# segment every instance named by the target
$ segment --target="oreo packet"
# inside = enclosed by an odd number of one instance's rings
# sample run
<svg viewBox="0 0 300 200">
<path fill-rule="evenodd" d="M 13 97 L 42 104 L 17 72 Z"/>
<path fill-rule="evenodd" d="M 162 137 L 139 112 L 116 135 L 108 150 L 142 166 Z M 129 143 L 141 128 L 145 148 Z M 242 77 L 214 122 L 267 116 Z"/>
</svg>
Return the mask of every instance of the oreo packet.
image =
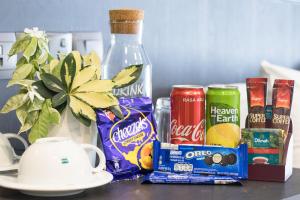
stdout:
<svg viewBox="0 0 300 200">
<path fill-rule="evenodd" d="M 236 178 L 228 176 L 211 175 L 191 174 L 180 174 L 176 173 L 164 172 L 155 171 L 146 175 L 144 178 L 142 183 L 145 184 L 150 184 L 148 183 L 157 184 L 187 184 L 208 185 L 229 185 L 227 184 L 234 185 L 241 185 L 241 182 Z"/>
<path fill-rule="evenodd" d="M 152 143 L 156 138 L 156 124 L 153 116 L 152 99 L 145 97 L 138 97 L 134 98 L 119 98 L 119 104 L 124 117 L 122 120 L 116 116 L 109 110 L 97 110 L 97 126 L 106 158 L 106 163 L 107 171 L 113 174 L 114 180 L 127 179 L 132 179 L 145 172 L 152 170 Z"/>
<path fill-rule="evenodd" d="M 162 143 L 158 141 L 154 141 L 153 148 L 153 165 L 154 171 L 167 172 L 182 174 L 204 174 L 217 175 L 230 176 L 235 177 L 241 179 L 248 179 L 248 159 L 247 144 L 242 144 L 237 148 L 230 148 L 218 146 L 190 145 L 181 145 L 165 143 Z"/>
</svg>

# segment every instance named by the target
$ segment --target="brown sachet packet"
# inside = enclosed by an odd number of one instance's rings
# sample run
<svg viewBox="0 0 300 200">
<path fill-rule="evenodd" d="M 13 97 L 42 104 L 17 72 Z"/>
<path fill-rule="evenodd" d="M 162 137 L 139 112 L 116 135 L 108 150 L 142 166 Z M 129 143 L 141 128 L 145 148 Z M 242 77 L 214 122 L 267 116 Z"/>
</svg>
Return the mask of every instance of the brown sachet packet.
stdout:
<svg viewBox="0 0 300 200">
<path fill-rule="evenodd" d="M 273 106 L 272 117 L 272 128 L 276 128 L 284 130 L 285 134 L 285 138 L 287 136 L 289 128 L 290 122 L 290 116 L 292 103 L 294 86 L 294 80 L 288 80 L 276 79 L 274 83 L 273 89 L 272 102 Z"/>
<path fill-rule="evenodd" d="M 267 78 L 247 78 L 246 82 L 247 86 L 247 90 L 248 108 L 248 122 L 247 127 L 250 128 L 265 128 L 266 126 L 265 108 L 266 104 L 267 84 Z"/>
</svg>

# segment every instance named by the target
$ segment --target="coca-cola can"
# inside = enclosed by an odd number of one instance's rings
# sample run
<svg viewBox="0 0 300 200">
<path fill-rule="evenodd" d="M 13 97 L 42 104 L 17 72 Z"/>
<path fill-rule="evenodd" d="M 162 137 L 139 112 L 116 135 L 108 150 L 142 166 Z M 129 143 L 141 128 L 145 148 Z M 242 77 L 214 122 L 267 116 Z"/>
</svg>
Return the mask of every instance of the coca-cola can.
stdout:
<svg viewBox="0 0 300 200">
<path fill-rule="evenodd" d="M 204 90 L 202 86 L 194 85 L 174 85 L 172 89 L 171 96 L 171 144 L 198 144 L 203 145 L 205 142 L 205 94 Z"/>
</svg>

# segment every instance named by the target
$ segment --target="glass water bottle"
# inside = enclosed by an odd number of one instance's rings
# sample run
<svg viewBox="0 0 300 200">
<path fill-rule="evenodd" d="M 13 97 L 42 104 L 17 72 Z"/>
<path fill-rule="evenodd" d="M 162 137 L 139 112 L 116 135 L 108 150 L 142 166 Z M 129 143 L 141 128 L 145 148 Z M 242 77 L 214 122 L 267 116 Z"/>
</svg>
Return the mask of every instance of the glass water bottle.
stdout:
<svg viewBox="0 0 300 200">
<path fill-rule="evenodd" d="M 109 14 L 110 16 L 111 38 L 111 45 L 103 65 L 103 79 L 111 79 L 115 75 L 121 70 L 126 67 L 132 65 L 143 64 L 143 69 L 140 78 L 133 84 L 127 87 L 119 89 L 114 90 L 114 94 L 120 97 L 136 97 L 143 96 L 152 97 L 152 66 L 148 57 L 144 49 L 142 42 L 142 31 L 143 27 L 144 11 L 140 10 L 118 9 L 120 10 L 110 10 Z"/>
</svg>

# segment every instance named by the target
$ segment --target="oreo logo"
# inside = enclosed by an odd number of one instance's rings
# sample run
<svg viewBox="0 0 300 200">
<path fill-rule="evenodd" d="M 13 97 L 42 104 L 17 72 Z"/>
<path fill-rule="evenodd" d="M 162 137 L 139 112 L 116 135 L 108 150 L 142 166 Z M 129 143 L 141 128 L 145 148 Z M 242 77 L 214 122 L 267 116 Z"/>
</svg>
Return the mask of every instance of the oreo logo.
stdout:
<svg viewBox="0 0 300 200">
<path fill-rule="evenodd" d="M 211 155 L 211 151 L 189 151 L 191 152 L 187 152 L 185 155 L 186 160 L 187 159 L 191 159 L 195 157 L 207 156 Z"/>
</svg>

